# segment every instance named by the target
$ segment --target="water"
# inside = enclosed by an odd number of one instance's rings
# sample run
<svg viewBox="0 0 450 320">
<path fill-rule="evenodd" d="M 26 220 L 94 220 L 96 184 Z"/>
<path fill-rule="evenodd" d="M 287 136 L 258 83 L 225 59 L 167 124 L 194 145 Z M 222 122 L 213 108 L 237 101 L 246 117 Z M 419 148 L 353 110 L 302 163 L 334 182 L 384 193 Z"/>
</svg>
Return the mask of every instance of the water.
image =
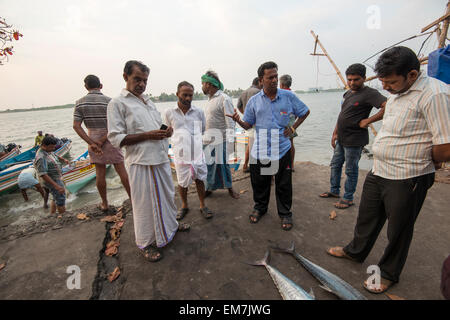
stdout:
<svg viewBox="0 0 450 320">
<path fill-rule="evenodd" d="M 311 114 L 297 130 L 298 136 L 294 140 L 296 150 L 295 161 L 309 161 L 323 165 L 329 165 L 332 156 L 331 137 L 340 109 L 340 104 L 343 92 L 324 92 L 324 93 L 299 94 L 300 99 L 310 108 Z M 39 129 L 46 133 L 51 133 L 60 138 L 65 137 L 72 140 L 72 148 L 68 156 L 71 160 L 86 151 L 87 145 L 75 132 L 72 127 L 73 123 L 73 109 L 68 109 L 0 114 L 0 143 L 5 144 L 12 142 L 22 146 L 22 150 L 26 150 L 34 145 L 34 139 Z M 31 190 L 27 190 L 30 201 L 25 203 L 20 192 L 16 192 L 0 197 L 0 226 L 11 224 L 20 224 L 30 221 L 35 221 L 48 215 L 49 211 L 42 208 L 43 200 L 38 192 Z M 94 180 L 76 195 L 70 194 L 66 202 L 66 208 L 71 211 L 86 205 L 101 203 L 98 195 Z M 111 205 L 119 205 L 128 197 L 114 169 L 110 168 L 107 173 L 107 184 L 108 200 Z M 360 162 L 360 168 L 368 170 L 372 165 L 372 160 L 363 155 Z M 167 108 L 176 106 L 176 102 L 157 103 L 158 110 L 163 113 Z M 192 103 L 201 108 L 205 107 L 207 101 L 196 101 Z M 238 146 L 238 153 L 243 156 L 243 145 Z M 369 150 L 374 136 L 370 132 L 370 139 Z M 374 128 L 379 129 L 381 123 L 376 123 Z M 237 98 L 232 102 L 237 105 Z"/>
</svg>

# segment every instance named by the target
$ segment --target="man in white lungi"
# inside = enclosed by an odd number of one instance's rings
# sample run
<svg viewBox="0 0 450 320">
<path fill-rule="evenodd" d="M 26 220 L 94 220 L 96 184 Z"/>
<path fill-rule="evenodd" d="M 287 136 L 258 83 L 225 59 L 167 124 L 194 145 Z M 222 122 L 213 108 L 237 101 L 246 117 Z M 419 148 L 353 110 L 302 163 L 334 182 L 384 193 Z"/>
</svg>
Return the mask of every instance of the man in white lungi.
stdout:
<svg viewBox="0 0 450 320">
<path fill-rule="evenodd" d="M 125 147 L 125 162 L 129 177 L 136 243 L 146 260 L 153 262 L 159 261 L 162 257 L 162 252 L 159 248 L 166 246 L 173 238 L 178 230 L 183 231 L 189 230 L 189 224 L 178 224 L 176 217 L 177 211 L 174 199 L 175 195 L 168 155 L 168 139 L 172 134 L 174 130 L 170 127 L 163 129 L 161 115 L 145 92 L 150 69 L 139 61 L 132 60 L 126 63 L 123 76 L 126 83 L 126 87 L 119 96 L 111 100 L 107 107 L 108 139 L 115 147 Z"/>
<path fill-rule="evenodd" d="M 176 169 L 179 191 L 182 202 L 182 208 L 178 211 L 177 220 L 181 220 L 189 211 L 187 196 L 188 187 L 195 181 L 196 187 L 200 202 L 200 211 L 204 218 L 208 219 L 212 218 L 213 214 L 205 205 L 205 183 L 208 172 L 205 157 L 202 146 L 202 136 L 206 127 L 206 119 L 203 110 L 191 105 L 194 93 L 194 86 L 188 82 L 184 81 L 179 84 L 177 90 L 177 96 L 178 98 L 177 107 L 167 110 L 165 117 L 165 123 L 174 129 L 174 133 L 172 139 L 172 148 L 174 152 L 174 160 Z"/>
</svg>

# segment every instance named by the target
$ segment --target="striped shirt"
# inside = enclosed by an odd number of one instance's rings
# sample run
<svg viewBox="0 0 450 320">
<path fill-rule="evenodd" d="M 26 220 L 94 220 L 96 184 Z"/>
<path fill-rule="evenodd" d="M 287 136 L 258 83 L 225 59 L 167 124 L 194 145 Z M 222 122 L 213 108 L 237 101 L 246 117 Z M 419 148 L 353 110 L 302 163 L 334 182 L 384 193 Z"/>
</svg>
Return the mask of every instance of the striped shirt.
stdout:
<svg viewBox="0 0 450 320">
<path fill-rule="evenodd" d="M 107 129 L 107 106 L 111 98 L 104 95 L 98 90 L 91 90 L 87 95 L 80 99 L 76 101 L 74 112 L 74 121 L 80 122 L 84 122 L 86 128 L 91 129 Z"/>
<path fill-rule="evenodd" d="M 53 152 L 48 153 L 41 148 L 40 147 L 36 154 L 34 162 L 34 166 L 40 178 L 44 175 L 48 175 L 52 180 L 56 182 L 62 180 L 62 176 L 61 165 L 59 161 Z M 48 187 L 53 188 L 53 186 L 45 182 L 45 186 Z"/>
<path fill-rule="evenodd" d="M 435 172 L 432 157 L 432 145 L 450 144 L 450 120 L 449 87 L 443 82 L 427 76 L 422 73 L 409 90 L 404 93 L 390 96 L 386 105 L 382 126 L 373 143 L 372 150 L 374 155 L 373 174 L 387 179 L 400 180 L 411 178 Z"/>
</svg>

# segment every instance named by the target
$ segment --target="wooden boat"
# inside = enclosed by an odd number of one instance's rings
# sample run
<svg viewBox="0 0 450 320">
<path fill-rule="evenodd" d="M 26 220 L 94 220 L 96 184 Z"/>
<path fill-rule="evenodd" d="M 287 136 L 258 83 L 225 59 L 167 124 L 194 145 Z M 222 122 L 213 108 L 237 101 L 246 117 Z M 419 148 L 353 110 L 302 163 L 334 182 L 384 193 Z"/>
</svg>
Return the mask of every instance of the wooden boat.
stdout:
<svg viewBox="0 0 450 320">
<path fill-rule="evenodd" d="M 0 171 L 0 195 L 6 194 L 18 189 L 18 177 L 21 171 L 33 165 L 33 161 L 22 163 L 17 163 L 4 170 Z M 69 139 L 64 145 L 54 152 L 56 154 L 61 157 L 65 155 L 71 150 L 72 143 Z"/>
<path fill-rule="evenodd" d="M 28 150 L 20 153 L 14 156 L 4 160 L 0 161 L 0 171 L 5 169 L 13 165 L 14 164 L 27 162 L 31 161 L 35 158 L 36 152 L 37 151 L 39 147 L 38 146 L 31 148 Z"/>
<path fill-rule="evenodd" d="M 88 151 L 87 151 L 81 155 L 70 165 L 63 168 L 63 179 L 66 188 L 69 192 L 74 194 L 86 186 L 91 181 L 96 178 L 96 171 L 95 164 L 90 164 L 89 159 Z M 111 167 L 108 163 L 107 168 Z"/>
<path fill-rule="evenodd" d="M 3 155 L 0 159 L 1 163 L 2 162 L 16 156 L 20 154 L 20 148 L 19 146 L 15 146 L 10 152 L 5 155 Z"/>
</svg>

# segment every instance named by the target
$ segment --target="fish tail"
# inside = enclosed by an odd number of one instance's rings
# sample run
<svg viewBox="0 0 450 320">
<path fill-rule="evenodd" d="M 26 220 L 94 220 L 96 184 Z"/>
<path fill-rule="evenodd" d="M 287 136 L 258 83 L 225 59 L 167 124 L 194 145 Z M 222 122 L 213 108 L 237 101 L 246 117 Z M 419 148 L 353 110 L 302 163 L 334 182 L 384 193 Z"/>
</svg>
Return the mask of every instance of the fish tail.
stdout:
<svg viewBox="0 0 450 320">
<path fill-rule="evenodd" d="M 268 265 L 268 264 L 270 260 L 270 251 L 267 251 L 263 259 L 255 261 L 256 262 L 251 263 L 247 263 L 247 264 L 255 266 L 264 266 Z"/>
<path fill-rule="evenodd" d="M 284 252 L 292 254 L 295 252 L 295 247 L 294 240 L 288 248 L 283 248 L 279 247 L 275 242 L 275 245 L 272 245 L 271 248 L 275 250 Z"/>
</svg>

